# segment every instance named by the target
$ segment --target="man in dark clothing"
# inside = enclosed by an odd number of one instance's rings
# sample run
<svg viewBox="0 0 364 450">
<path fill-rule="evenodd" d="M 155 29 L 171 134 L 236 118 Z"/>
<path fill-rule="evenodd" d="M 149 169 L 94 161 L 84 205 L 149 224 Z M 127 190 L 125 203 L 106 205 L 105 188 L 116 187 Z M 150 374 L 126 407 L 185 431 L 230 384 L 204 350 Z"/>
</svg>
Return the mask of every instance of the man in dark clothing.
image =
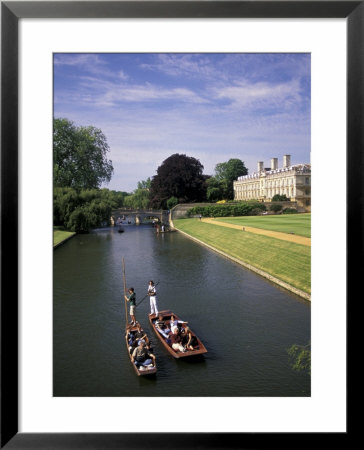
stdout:
<svg viewBox="0 0 364 450">
<path fill-rule="evenodd" d="M 145 342 L 141 340 L 138 345 L 135 349 L 132 354 L 132 360 L 138 368 L 139 365 L 146 366 L 151 364 L 155 365 L 155 357 L 145 346 Z"/>
<path fill-rule="evenodd" d="M 137 327 L 137 331 L 135 332 L 131 332 L 130 334 L 129 341 L 128 341 L 131 348 L 134 349 L 138 344 L 140 340 L 145 340 L 146 336 L 146 335 L 142 329 L 141 330 L 141 326 L 138 322 Z"/>
</svg>

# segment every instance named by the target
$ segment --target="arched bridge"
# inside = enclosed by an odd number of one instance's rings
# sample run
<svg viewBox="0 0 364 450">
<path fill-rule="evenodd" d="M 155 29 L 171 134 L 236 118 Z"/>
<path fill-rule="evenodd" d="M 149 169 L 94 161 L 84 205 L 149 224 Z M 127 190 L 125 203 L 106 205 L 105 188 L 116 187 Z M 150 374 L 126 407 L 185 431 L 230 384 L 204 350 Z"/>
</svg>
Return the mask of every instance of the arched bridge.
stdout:
<svg viewBox="0 0 364 450">
<path fill-rule="evenodd" d="M 132 223 L 139 224 L 145 222 L 152 222 L 154 219 L 161 223 L 165 224 L 169 223 L 169 210 L 143 209 L 121 208 L 116 210 L 112 211 L 111 222 L 112 225 L 116 225 L 126 223 Z"/>
</svg>

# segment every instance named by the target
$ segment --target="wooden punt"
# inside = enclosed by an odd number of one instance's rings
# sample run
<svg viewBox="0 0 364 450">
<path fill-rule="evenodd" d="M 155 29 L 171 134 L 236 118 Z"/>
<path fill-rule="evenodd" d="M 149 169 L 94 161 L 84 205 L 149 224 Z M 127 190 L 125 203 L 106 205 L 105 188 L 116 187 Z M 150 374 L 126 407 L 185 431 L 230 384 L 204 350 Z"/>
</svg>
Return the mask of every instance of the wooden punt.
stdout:
<svg viewBox="0 0 364 450">
<path fill-rule="evenodd" d="M 131 356 L 132 358 L 132 353 L 130 352 L 129 347 L 128 341 L 129 333 L 132 333 L 137 331 L 137 326 L 131 326 L 126 330 L 125 335 L 125 339 L 127 351 L 132 365 L 135 371 L 138 376 L 151 375 L 156 373 L 157 371 L 157 364 L 156 364 L 152 367 L 147 366 L 146 368 L 141 368 L 141 366 L 138 368 L 133 362 Z M 147 345 L 151 345 L 151 343 L 147 335 L 145 339 Z M 141 328 L 144 333 L 146 332 Z"/>
<path fill-rule="evenodd" d="M 155 321 L 159 318 L 154 315 L 149 314 L 149 321 L 154 331 L 159 339 L 167 350 L 173 357 L 178 358 L 193 356 L 202 354 L 207 353 L 207 350 L 201 341 L 191 329 L 190 327 L 189 327 L 192 334 L 196 339 L 198 343 L 194 346 L 194 350 L 188 350 L 185 352 L 175 351 L 167 341 L 165 337 L 163 336 L 155 325 Z M 168 326 L 170 320 L 172 315 L 174 316 L 176 320 L 181 320 L 177 315 L 170 310 L 165 310 L 163 311 L 159 311 L 167 325 Z M 184 324 L 180 324 L 182 329 L 184 328 L 189 325 Z"/>
</svg>

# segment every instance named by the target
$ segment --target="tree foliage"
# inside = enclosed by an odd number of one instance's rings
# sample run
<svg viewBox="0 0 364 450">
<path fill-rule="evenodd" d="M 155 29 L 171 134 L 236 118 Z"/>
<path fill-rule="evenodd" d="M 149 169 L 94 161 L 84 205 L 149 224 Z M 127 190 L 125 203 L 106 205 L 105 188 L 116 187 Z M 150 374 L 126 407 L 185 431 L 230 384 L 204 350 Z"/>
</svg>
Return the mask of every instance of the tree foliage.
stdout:
<svg viewBox="0 0 364 450">
<path fill-rule="evenodd" d="M 54 225 L 62 225 L 66 230 L 78 232 L 86 232 L 93 228 L 101 226 L 105 224 L 109 224 L 112 210 L 122 206 L 126 193 L 113 191 L 106 189 L 96 189 L 76 191 L 75 189 L 68 187 L 54 187 L 54 194 L 53 208 L 54 216 Z"/>
<path fill-rule="evenodd" d="M 132 208 L 141 209 L 146 209 L 150 207 L 150 201 L 149 196 L 151 181 L 150 177 L 146 180 L 138 181 L 137 187 L 134 191 L 125 198 L 124 202 L 124 206 Z"/>
<path fill-rule="evenodd" d="M 171 209 L 178 204 L 178 200 L 177 198 L 172 196 L 173 197 L 170 197 L 167 201 L 167 209 L 169 210 Z"/>
<path fill-rule="evenodd" d="M 149 177 L 148 176 L 147 180 L 143 180 L 138 182 L 137 187 L 137 189 L 145 189 L 149 190 L 151 187 L 151 178 Z"/>
<path fill-rule="evenodd" d="M 150 193 L 150 198 L 152 207 L 161 208 L 166 208 L 168 199 L 172 197 L 177 198 L 179 203 L 184 202 L 190 202 L 203 201 L 206 197 L 206 186 L 205 182 L 206 178 L 203 174 L 203 165 L 195 158 L 187 156 L 183 154 L 173 154 L 165 160 L 157 170 L 157 174 L 152 179 Z"/>
<path fill-rule="evenodd" d="M 233 183 L 238 177 L 243 176 L 248 174 L 248 170 L 245 166 L 244 162 L 237 158 L 233 158 L 228 160 L 227 162 L 220 163 L 215 166 L 215 176 L 216 180 L 220 182 L 223 190 L 224 197 L 227 199 L 233 199 L 234 197 Z"/>
<path fill-rule="evenodd" d="M 298 210 L 295 208 L 285 208 L 284 210 L 283 208 L 282 214 L 298 214 Z"/>
<path fill-rule="evenodd" d="M 207 196 L 207 201 L 211 202 L 215 202 L 224 199 L 224 195 L 226 190 L 226 186 L 225 183 L 219 180 L 215 177 L 210 177 L 210 178 L 206 180 L 207 189 L 206 198 Z"/>
<path fill-rule="evenodd" d="M 282 205 L 278 204 L 273 204 L 271 205 L 270 206 L 270 211 L 274 212 L 276 213 L 281 211 L 282 209 Z"/>
<path fill-rule="evenodd" d="M 291 361 L 291 366 L 293 370 L 298 371 L 306 371 L 311 375 L 311 345 L 309 344 L 305 346 L 294 344 L 287 351 Z"/>
<path fill-rule="evenodd" d="M 103 182 L 109 182 L 113 172 L 112 162 L 106 158 L 109 148 L 106 138 L 102 131 L 92 126 L 84 127 L 76 127 L 69 119 L 57 118 L 54 122 L 53 144 L 54 160 L 54 186 L 59 187 L 69 187 L 77 189 L 92 189 L 100 187 Z"/>
</svg>

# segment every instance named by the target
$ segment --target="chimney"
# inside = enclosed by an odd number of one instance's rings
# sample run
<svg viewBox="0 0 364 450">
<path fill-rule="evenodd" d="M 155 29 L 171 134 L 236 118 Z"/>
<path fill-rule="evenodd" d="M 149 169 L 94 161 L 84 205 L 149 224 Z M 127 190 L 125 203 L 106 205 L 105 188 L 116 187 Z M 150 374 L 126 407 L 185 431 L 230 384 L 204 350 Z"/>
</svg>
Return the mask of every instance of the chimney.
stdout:
<svg viewBox="0 0 364 450">
<path fill-rule="evenodd" d="M 258 167 L 257 165 L 258 171 L 259 173 L 264 171 L 264 162 L 260 161 L 259 163 L 258 161 Z"/>
<path fill-rule="evenodd" d="M 271 170 L 277 170 L 278 168 L 278 158 L 272 158 L 271 161 Z"/>
<path fill-rule="evenodd" d="M 284 155 L 283 158 L 283 168 L 286 168 L 290 166 L 291 164 L 291 155 Z"/>
</svg>

